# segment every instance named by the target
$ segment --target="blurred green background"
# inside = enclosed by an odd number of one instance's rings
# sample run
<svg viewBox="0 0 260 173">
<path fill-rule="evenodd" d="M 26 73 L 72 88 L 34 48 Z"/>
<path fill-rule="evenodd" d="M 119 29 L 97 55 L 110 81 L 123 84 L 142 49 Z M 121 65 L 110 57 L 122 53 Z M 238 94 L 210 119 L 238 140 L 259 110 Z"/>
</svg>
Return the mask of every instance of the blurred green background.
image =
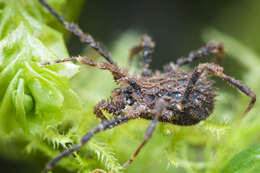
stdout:
<svg viewBox="0 0 260 173">
<path fill-rule="evenodd" d="M 78 23 L 86 31 L 91 34 L 120 65 L 124 68 L 130 48 L 137 43 L 140 35 L 146 33 L 150 35 L 156 43 L 152 64 L 153 69 L 161 69 L 163 65 L 179 57 L 188 55 L 189 52 L 203 46 L 209 40 L 215 40 L 224 42 L 227 52 L 223 62 L 225 73 L 238 79 L 249 86 L 258 95 L 260 91 L 260 58 L 260 25 L 259 21 L 260 13 L 260 2 L 256 0 L 226 1 L 222 0 L 216 1 L 201 0 L 149 1 L 126 0 L 124 1 L 88 0 L 84 2 L 79 0 L 69 1 L 63 1 L 49 0 L 67 19 Z M 217 98 L 216 109 L 209 119 L 195 126 L 189 127 L 181 127 L 169 124 L 159 124 L 153 137 L 135 161 L 125 172 L 185 172 L 189 173 L 204 172 L 208 173 L 215 172 L 234 172 L 238 173 L 260 172 L 260 125 L 259 106 L 258 101 L 252 110 L 246 117 L 242 118 L 242 113 L 249 102 L 249 98 L 224 82 L 215 78 L 219 89 Z M 80 97 L 83 107 L 80 112 L 70 111 L 66 116 L 62 110 L 63 118 L 55 120 L 48 131 L 40 122 L 34 122 L 33 128 L 38 128 L 37 133 L 16 131 L 10 136 L 0 135 L 0 168 L 4 172 L 40 172 L 46 162 L 65 148 L 78 142 L 80 136 L 93 127 L 99 122 L 92 113 L 93 107 L 99 100 L 108 98 L 110 91 L 116 87 L 110 74 L 106 72 L 87 67 L 81 66 L 80 72 L 70 79 L 70 86 Z M 135 120 L 117 128 L 99 134 L 76 155 L 67 158 L 57 166 L 54 172 L 90 172 L 96 168 L 121 172 L 120 166 L 127 160 L 141 142 L 149 122 L 144 120 Z M 77 38 L 68 34 L 47 11 L 43 10 L 36 0 L 19 0 L 25 7 L 29 4 L 28 13 L 37 20 L 64 34 L 68 51 L 71 56 L 80 54 L 98 58 L 95 52 L 80 43 Z M 191 70 L 199 62 L 196 62 L 184 68 Z M 1 1 L 1 9 L 5 8 L 7 1 Z M 5 12 L 1 11 L 2 24 Z M 42 41 L 48 49 L 49 42 Z M 139 71 L 138 67 L 133 67 L 132 71 Z M 202 61 L 213 61 L 213 57 Z M 33 33 L 38 38 L 42 37 Z M 9 29 L 3 29 L 6 33 Z M 36 10 L 40 10 L 39 15 Z M 60 57 L 56 54 L 56 59 Z M 0 72 L 5 68 L 0 68 Z M 49 120 L 45 120 L 47 125 Z"/>
<path fill-rule="evenodd" d="M 222 0 L 216 1 L 200 0 L 194 1 L 190 0 L 158 1 L 140 1 L 136 0 L 126 1 L 108 1 L 104 0 L 94 1 L 88 0 L 85 4 L 80 17 L 79 22 L 82 28 L 86 31 L 93 34 L 104 46 L 108 47 L 124 32 L 131 30 L 137 31 L 140 33 L 146 33 L 152 36 L 155 41 L 157 46 L 153 57 L 153 67 L 159 67 L 169 61 L 188 54 L 188 52 L 201 46 L 205 43 L 201 36 L 204 30 L 209 27 L 214 27 L 223 32 L 239 40 L 258 53 L 260 48 L 258 35 L 259 27 L 259 1 L 255 0 L 245 1 L 240 1 L 232 0 L 226 1 Z M 74 37 L 69 42 L 68 47 L 72 54 L 79 53 L 84 45 L 79 46 L 78 39 Z"/>
</svg>

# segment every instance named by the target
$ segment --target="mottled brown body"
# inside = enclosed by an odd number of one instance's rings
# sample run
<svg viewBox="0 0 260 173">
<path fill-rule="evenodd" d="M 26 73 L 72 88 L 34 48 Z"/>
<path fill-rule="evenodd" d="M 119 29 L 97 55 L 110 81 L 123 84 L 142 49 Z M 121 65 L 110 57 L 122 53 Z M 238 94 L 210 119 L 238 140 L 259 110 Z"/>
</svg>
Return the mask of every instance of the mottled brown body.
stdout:
<svg viewBox="0 0 260 173">
<path fill-rule="evenodd" d="M 150 120 L 154 118 L 154 107 L 158 99 L 163 99 L 167 105 L 165 110 L 161 114 L 158 121 L 171 123 L 179 125 L 192 125 L 197 123 L 202 120 L 206 119 L 210 114 L 214 107 L 215 89 L 213 85 L 213 81 L 208 79 L 208 75 L 202 75 L 194 87 L 187 103 L 183 104 L 182 101 L 185 91 L 188 85 L 188 81 L 191 77 L 192 73 L 179 68 L 173 64 L 169 64 L 165 73 L 153 73 L 151 77 L 143 76 L 136 77 L 135 81 L 141 90 L 137 90 L 130 86 L 115 89 L 112 94 L 110 104 L 115 106 L 113 107 L 117 109 L 115 116 L 123 114 L 131 119 L 134 118 L 142 118 Z M 114 113 L 111 110 L 109 112 Z"/>
<path fill-rule="evenodd" d="M 98 125 L 82 137 L 80 143 L 64 151 L 48 163 L 45 168 L 45 172 L 51 170 L 56 163 L 66 156 L 79 149 L 91 139 L 94 134 L 127 122 L 132 119 L 143 118 L 152 121 L 147 130 L 143 141 L 132 156 L 122 167 L 127 168 L 134 160 L 143 147 L 150 139 L 155 129 L 156 125 L 159 121 L 180 125 L 193 125 L 207 118 L 212 112 L 214 108 L 215 98 L 215 88 L 213 85 L 213 81 L 209 79 L 209 74 L 213 75 L 222 79 L 228 83 L 236 87 L 242 92 L 252 99 L 244 113 L 245 114 L 251 110 L 256 100 L 256 95 L 245 85 L 233 78 L 224 74 L 224 70 L 220 65 L 213 63 L 207 63 L 199 64 L 191 73 L 180 68 L 182 66 L 198 59 L 206 57 L 211 55 L 215 55 L 218 63 L 220 62 L 224 53 L 224 48 L 222 42 L 211 42 L 194 52 L 191 52 L 186 58 L 179 58 L 175 64 L 171 63 L 166 66 L 163 72 L 153 72 L 149 67 L 151 57 L 155 44 L 149 36 L 143 35 L 140 40 L 140 43 L 131 49 L 129 59 L 129 66 L 135 55 L 141 53 L 143 58 L 143 69 L 140 75 L 132 75 L 128 73 L 127 69 L 121 69 L 112 59 L 97 43 L 90 34 L 86 34 L 76 25 L 68 22 L 60 16 L 43 0 L 38 1 L 49 10 L 70 32 L 79 37 L 82 42 L 87 44 L 98 52 L 108 62 L 95 62 L 85 57 L 74 57 L 55 60 L 56 61 L 43 63 L 40 65 L 49 65 L 57 63 L 62 63 L 68 61 L 77 61 L 82 64 L 109 71 L 113 75 L 115 82 L 120 86 L 111 93 L 109 101 L 102 100 L 94 107 L 94 114 L 103 121 Z M 103 110 L 113 115 L 113 118 L 108 118 L 103 114 Z M 98 168 L 96 172 L 101 171 Z"/>
</svg>

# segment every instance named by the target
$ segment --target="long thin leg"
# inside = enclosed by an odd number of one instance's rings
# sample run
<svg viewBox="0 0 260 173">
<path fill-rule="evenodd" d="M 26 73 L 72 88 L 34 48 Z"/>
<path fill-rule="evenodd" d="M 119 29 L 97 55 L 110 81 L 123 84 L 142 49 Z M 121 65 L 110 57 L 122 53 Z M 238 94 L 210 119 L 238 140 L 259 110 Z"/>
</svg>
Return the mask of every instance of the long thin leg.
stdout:
<svg viewBox="0 0 260 173">
<path fill-rule="evenodd" d="M 125 169 L 132 163 L 139 153 L 146 143 L 150 140 L 153 133 L 155 129 L 156 125 L 158 122 L 159 118 L 162 114 L 166 107 L 167 103 L 167 102 L 164 101 L 164 98 L 160 98 L 155 104 L 153 112 L 154 116 L 155 116 L 153 120 L 149 126 L 146 132 L 145 137 L 143 141 L 139 146 L 135 152 L 131 157 L 125 164 L 124 162 L 123 168 Z"/>
<path fill-rule="evenodd" d="M 207 45 L 194 52 L 192 52 L 187 56 L 189 57 L 183 58 L 179 58 L 176 63 L 177 66 L 181 66 L 192 62 L 200 58 L 202 58 L 209 55 L 214 54 L 216 55 L 217 63 L 220 64 L 222 60 L 222 58 L 224 54 L 224 48 L 223 43 L 220 42 L 210 41 Z"/>
<path fill-rule="evenodd" d="M 149 127 L 148 128 L 146 132 L 146 134 L 143 142 L 139 146 L 135 152 L 131 157 L 125 164 L 124 162 L 123 169 L 125 169 L 132 163 L 139 153 L 146 143 L 150 140 L 153 133 L 155 129 L 156 125 L 158 122 L 158 116 L 156 116 L 153 120 Z"/>
<path fill-rule="evenodd" d="M 79 149 L 91 139 L 93 135 L 97 133 L 105 130 L 109 128 L 112 128 L 123 123 L 127 122 L 129 120 L 127 117 L 123 117 L 121 118 L 117 118 L 119 119 L 112 120 L 108 122 L 106 121 L 98 125 L 92 130 L 86 134 L 81 138 L 81 142 L 73 147 L 65 151 L 53 159 L 49 162 L 48 163 L 45 168 L 44 171 L 46 173 L 51 170 L 55 165 L 58 162 L 63 158 L 75 151 Z"/>
<path fill-rule="evenodd" d="M 86 34 L 75 24 L 67 22 L 64 18 L 59 15 L 53 8 L 49 6 L 47 2 L 44 0 L 39 0 L 40 3 L 49 10 L 49 12 L 55 16 L 58 20 L 59 21 L 64 25 L 67 30 L 71 32 L 78 37 L 79 37 L 82 43 L 86 43 L 87 44 L 94 49 L 102 56 L 111 64 L 115 64 L 115 63 L 108 54 L 104 52 L 104 51 L 93 38 L 90 34 Z"/>
<path fill-rule="evenodd" d="M 93 61 L 85 57 L 82 57 L 78 56 L 80 57 L 75 57 L 60 59 L 49 62 L 45 62 L 40 64 L 43 65 L 51 65 L 59 63 L 62 63 L 70 61 L 78 61 L 79 63 L 88 65 L 93 67 L 97 67 L 97 68 L 110 71 L 113 75 L 116 80 L 117 80 L 123 77 L 127 76 L 127 74 L 121 71 L 119 67 L 115 64 L 109 64 L 105 62 L 100 62 L 96 63 Z"/>
<path fill-rule="evenodd" d="M 144 69 L 143 70 L 142 75 L 146 76 L 152 73 L 151 72 L 149 69 L 150 64 L 151 60 L 151 56 L 153 52 L 154 46 L 155 48 L 155 44 L 152 40 L 148 35 L 143 35 L 140 40 L 140 41 L 139 45 L 135 46 L 131 49 L 130 54 L 128 60 L 128 65 L 130 66 L 132 62 L 134 56 L 142 51 Z"/>
<path fill-rule="evenodd" d="M 223 68 L 220 66 L 216 64 L 212 63 L 205 63 L 197 66 L 192 75 L 192 77 L 191 77 L 185 92 L 184 95 L 182 102 L 184 105 L 187 101 L 188 102 L 190 95 L 191 94 L 193 90 L 193 86 L 195 85 L 198 80 L 200 76 L 203 72 L 205 70 L 207 70 L 214 75 L 226 81 L 230 84 L 236 87 L 241 91 L 251 98 L 251 100 L 247 108 L 244 113 L 244 115 L 249 112 L 255 103 L 256 99 L 256 95 L 245 85 L 240 82 L 241 81 L 236 80 L 233 78 L 224 74 L 223 72 Z"/>
</svg>

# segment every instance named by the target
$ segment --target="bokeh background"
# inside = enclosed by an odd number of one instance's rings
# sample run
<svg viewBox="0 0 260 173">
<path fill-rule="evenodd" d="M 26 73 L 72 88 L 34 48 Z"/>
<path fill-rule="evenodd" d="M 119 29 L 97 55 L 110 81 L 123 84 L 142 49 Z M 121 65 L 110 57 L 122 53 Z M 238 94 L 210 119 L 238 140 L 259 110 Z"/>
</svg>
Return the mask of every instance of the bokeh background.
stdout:
<svg viewBox="0 0 260 173">
<path fill-rule="evenodd" d="M 82 11 L 79 20 L 79 24 L 84 30 L 90 33 L 106 47 L 112 46 L 112 43 L 123 33 L 129 31 L 136 31 L 140 33 L 146 33 L 152 36 L 156 43 L 156 47 L 153 58 L 153 67 L 158 67 L 170 61 L 174 61 L 178 57 L 187 55 L 190 51 L 198 48 L 205 44 L 202 38 L 203 31 L 209 27 L 213 27 L 239 40 L 249 47 L 258 52 L 260 51 L 259 25 L 259 10 L 260 2 L 256 0 L 246 1 L 241 1 L 231 0 L 227 1 L 223 0 L 216 1 L 200 0 L 194 1 L 190 0 L 158 1 L 145 1 L 131 0 L 121 1 L 117 0 L 113 1 L 99 0 L 100 1 L 87 0 Z M 72 54 L 76 54 L 80 53 L 84 45 L 80 44 L 77 38 L 73 37 L 68 41 L 68 48 Z"/>
</svg>

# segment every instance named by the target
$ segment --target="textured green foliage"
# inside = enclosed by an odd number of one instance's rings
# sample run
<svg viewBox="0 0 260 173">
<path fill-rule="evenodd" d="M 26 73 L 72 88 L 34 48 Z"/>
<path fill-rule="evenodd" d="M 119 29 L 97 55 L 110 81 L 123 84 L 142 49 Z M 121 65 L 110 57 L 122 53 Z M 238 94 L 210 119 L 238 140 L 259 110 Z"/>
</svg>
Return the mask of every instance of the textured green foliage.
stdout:
<svg viewBox="0 0 260 173">
<path fill-rule="evenodd" d="M 224 173 L 234 172 L 235 173 L 249 173 L 260 172 L 260 150 L 260 144 L 258 144 L 256 145 L 251 147 L 235 155 L 231 160 L 224 168 L 222 171 Z"/>
<path fill-rule="evenodd" d="M 0 83 L 1 87 L 0 94 L 1 101 L 0 114 L 1 132 L 8 133 L 21 126 L 26 131 L 30 131 L 28 123 L 32 122 L 44 124 L 56 123 L 61 119 L 62 111 L 69 109 L 78 109 L 79 102 L 76 94 L 69 87 L 68 78 L 72 77 L 79 69 L 76 65 L 69 64 L 48 68 L 44 68 L 39 65 L 39 62 L 49 61 L 58 57 L 69 57 L 61 34 L 36 20 L 31 14 L 24 9 L 39 5 L 36 1 L 29 1 L 32 3 L 27 6 L 21 1 L 15 1 L 11 0 L 4 4 L 3 12 L 1 19 L 0 31 L 1 35 L 0 50 L 1 54 L 0 65 L 1 70 L 0 77 Z"/>
<path fill-rule="evenodd" d="M 13 0 L 1 1 L 0 26 L 0 117 L 0 138 L 1 152 L 11 157 L 19 158 L 19 154 L 24 154 L 24 149 L 20 151 L 18 147 L 23 146 L 29 154 L 35 148 L 39 149 L 38 152 L 45 148 L 49 150 L 56 146 L 64 145 L 72 140 L 65 137 L 61 137 L 58 132 L 54 133 L 47 129 L 54 128 L 66 117 L 66 112 L 79 112 L 81 108 L 80 100 L 76 93 L 70 88 L 69 79 L 78 72 L 78 66 L 73 64 L 63 64 L 51 67 L 43 67 L 38 63 L 48 61 L 62 57 L 67 57 L 69 56 L 63 40 L 62 34 L 43 23 L 42 18 L 47 24 L 53 20 L 48 13 L 44 12 L 37 0 L 29 1 Z M 66 5 L 66 1 L 52 1 L 53 7 L 59 7 Z M 50 146 L 39 147 L 49 141 L 51 141 Z M 10 154 L 8 150 L 12 150 L 16 155 Z"/>
<path fill-rule="evenodd" d="M 110 73 L 89 67 L 83 67 L 77 75 L 78 66 L 70 63 L 53 65 L 48 67 L 40 67 L 38 63 L 69 56 L 61 34 L 64 30 L 50 14 L 40 6 L 37 0 L 10 0 L 1 2 L 0 23 L 0 136 L 0 154 L 5 157 L 15 159 L 28 160 L 39 165 L 38 172 L 46 162 L 64 150 L 79 142 L 80 137 L 99 123 L 93 114 L 93 107 L 99 100 L 109 98 L 110 93 L 116 86 Z M 151 140 L 126 172 L 187 172 L 191 173 L 202 172 L 210 173 L 231 172 L 253 172 L 259 170 L 259 161 L 260 117 L 258 113 L 260 109 L 258 103 L 246 117 L 242 118 L 242 113 L 249 102 L 248 97 L 230 87 L 224 82 L 217 83 L 220 88 L 218 92 L 216 109 L 209 119 L 195 126 L 183 127 L 163 123 L 159 124 Z M 89 143 L 78 152 L 62 160 L 55 168 L 54 172 L 90 172 L 96 168 L 122 173 L 121 166 L 130 156 L 143 139 L 145 131 L 150 122 L 145 120 L 133 120 L 126 124 L 96 135 Z M 205 31 L 203 36 L 206 41 L 214 39 L 224 41 L 228 56 L 224 60 L 225 69 L 226 73 L 239 79 L 259 95 L 260 87 L 259 70 L 260 62 L 259 57 L 246 46 L 228 36 L 212 29 Z M 127 32 L 119 38 L 109 52 L 121 68 L 125 66 L 129 48 L 138 42 L 138 34 L 131 32 Z M 66 11 L 63 16 L 68 19 L 76 18 L 83 1 L 75 1 L 76 5 L 71 5 L 72 1 L 60 0 L 49 0 L 52 6 L 60 12 Z M 87 51 L 86 55 L 98 61 L 95 51 Z M 74 76 L 71 80 L 72 87 L 70 87 L 68 79 Z M 71 88 L 81 95 L 80 99 Z M 133 67 L 132 71 L 139 71 Z"/>
</svg>

